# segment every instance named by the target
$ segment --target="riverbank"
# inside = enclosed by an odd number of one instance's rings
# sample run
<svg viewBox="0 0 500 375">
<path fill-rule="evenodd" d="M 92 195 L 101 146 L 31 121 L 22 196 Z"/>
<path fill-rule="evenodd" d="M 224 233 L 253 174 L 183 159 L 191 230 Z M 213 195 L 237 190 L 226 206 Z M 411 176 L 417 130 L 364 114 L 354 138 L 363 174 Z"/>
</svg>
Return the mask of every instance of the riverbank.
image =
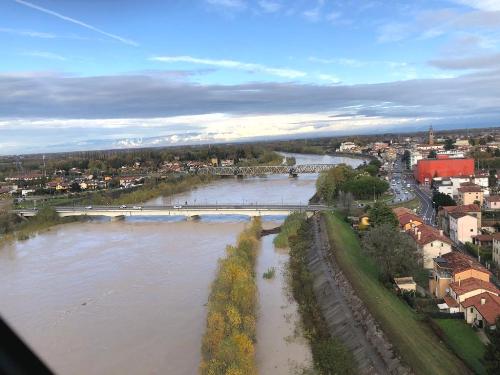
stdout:
<svg viewBox="0 0 500 375">
<path fill-rule="evenodd" d="M 325 216 L 331 246 L 334 250 L 332 254 L 359 297 L 365 304 L 391 342 L 397 352 L 416 374 L 451 374 L 466 374 L 470 372 L 465 366 L 434 334 L 426 323 L 418 320 L 416 314 L 411 311 L 407 305 L 393 294 L 379 282 L 377 270 L 372 262 L 362 253 L 359 241 L 352 229 L 336 215 L 328 212 Z"/>
<path fill-rule="evenodd" d="M 289 282 L 293 295 L 299 306 L 303 328 L 311 346 L 315 370 L 322 374 L 357 374 L 357 370 L 352 353 L 335 337 L 330 334 L 330 328 L 317 298 L 318 281 L 311 269 L 310 259 L 313 240 L 313 236 L 311 223 L 303 219 L 294 234 L 289 230 L 290 249 L 289 272 Z M 319 286 L 324 292 L 324 288 Z"/>
</svg>

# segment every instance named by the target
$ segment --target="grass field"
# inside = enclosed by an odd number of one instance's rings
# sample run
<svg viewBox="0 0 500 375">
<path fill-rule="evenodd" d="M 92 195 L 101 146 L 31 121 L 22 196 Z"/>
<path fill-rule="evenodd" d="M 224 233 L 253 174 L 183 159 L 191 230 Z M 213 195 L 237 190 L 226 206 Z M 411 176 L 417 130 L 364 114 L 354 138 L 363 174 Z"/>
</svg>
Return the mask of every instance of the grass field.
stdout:
<svg viewBox="0 0 500 375">
<path fill-rule="evenodd" d="M 364 302 L 406 364 L 417 374 L 427 375 L 454 374 L 466 374 L 471 372 L 467 368 L 434 333 L 429 325 L 417 319 L 416 314 L 402 301 L 379 282 L 377 271 L 373 263 L 362 253 L 358 238 L 348 225 L 332 213 L 325 214 L 328 225 L 328 232 L 337 261 L 355 289 L 358 295 Z"/>
<path fill-rule="evenodd" d="M 485 370 L 481 360 L 484 355 L 485 347 L 474 330 L 462 320 L 450 319 L 434 319 L 434 322 L 441 328 L 446 342 L 458 356 L 464 360 L 477 374 L 485 374 Z"/>
</svg>

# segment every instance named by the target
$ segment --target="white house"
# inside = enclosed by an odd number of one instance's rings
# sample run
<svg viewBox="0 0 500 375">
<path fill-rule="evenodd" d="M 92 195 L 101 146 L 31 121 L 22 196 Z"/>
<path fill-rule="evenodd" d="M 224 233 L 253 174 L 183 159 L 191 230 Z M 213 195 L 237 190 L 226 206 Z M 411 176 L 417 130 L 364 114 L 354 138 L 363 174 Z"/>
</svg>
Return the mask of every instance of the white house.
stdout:
<svg viewBox="0 0 500 375">
<path fill-rule="evenodd" d="M 452 212 L 449 214 L 450 236 L 451 240 L 456 244 L 469 242 L 472 243 L 472 236 L 476 236 L 478 233 L 478 219 L 473 216 L 463 212 Z"/>
<path fill-rule="evenodd" d="M 500 208 L 500 195 L 495 195 L 491 196 L 485 197 L 485 201 L 484 204 L 486 209 L 491 210 L 499 210 Z"/>
</svg>

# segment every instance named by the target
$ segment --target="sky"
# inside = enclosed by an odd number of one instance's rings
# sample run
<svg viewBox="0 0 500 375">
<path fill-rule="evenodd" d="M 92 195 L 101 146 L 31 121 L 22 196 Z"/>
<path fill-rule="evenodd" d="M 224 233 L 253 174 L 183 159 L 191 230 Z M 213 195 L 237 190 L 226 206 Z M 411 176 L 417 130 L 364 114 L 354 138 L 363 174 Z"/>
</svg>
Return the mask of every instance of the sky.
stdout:
<svg viewBox="0 0 500 375">
<path fill-rule="evenodd" d="M 159 146 L 399 131 L 423 130 L 432 125 L 435 129 L 500 126 L 500 0 L 363 0 L 147 0 L 0 0 L 0 154 Z"/>
</svg>

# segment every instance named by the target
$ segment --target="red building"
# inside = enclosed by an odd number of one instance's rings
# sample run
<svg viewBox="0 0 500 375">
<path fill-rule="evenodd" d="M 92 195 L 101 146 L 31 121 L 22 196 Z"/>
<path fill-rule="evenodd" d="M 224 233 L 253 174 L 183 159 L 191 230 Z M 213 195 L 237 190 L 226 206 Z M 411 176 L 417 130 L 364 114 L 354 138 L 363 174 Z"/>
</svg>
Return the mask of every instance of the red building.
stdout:
<svg viewBox="0 0 500 375">
<path fill-rule="evenodd" d="M 420 183 L 430 183 L 433 177 L 439 177 L 468 176 L 474 175 L 474 159 L 470 158 L 444 158 L 442 159 L 424 159 L 418 160 L 414 173 L 415 179 Z"/>
</svg>

